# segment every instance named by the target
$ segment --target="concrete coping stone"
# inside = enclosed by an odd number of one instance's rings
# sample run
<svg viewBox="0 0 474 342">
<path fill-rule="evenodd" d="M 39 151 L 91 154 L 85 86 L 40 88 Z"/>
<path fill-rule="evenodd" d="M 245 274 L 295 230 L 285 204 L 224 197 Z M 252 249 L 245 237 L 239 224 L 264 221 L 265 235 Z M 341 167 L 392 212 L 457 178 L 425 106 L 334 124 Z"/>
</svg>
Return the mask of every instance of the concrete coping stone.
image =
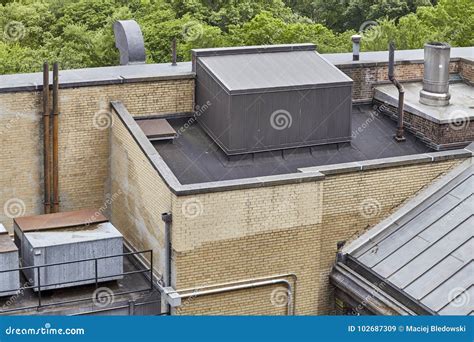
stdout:
<svg viewBox="0 0 474 342">
<path fill-rule="evenodd" d="M 59 85 L 60 89 L 91 86 L 110 85 L 128 83 L 147 82 L 186 79 L 193 79 L 195 75 L 191 70 L 191 62 L 181 62 L 176 66 L 172 66 L 168 63 L 154 64 L 136 64 L 128 65 L 90 68 L 66 70 L 60 70 L 59 75 Z M 43 77 L 42 72 L 35 73 L 0 75 L 0 93 L 27 91 L 41 91 L 43 87 Z"/>
<path fill-rule="evenodd" d="M 257 177 L 182 185 L 170 168 L 156 150 L 135 121 L 135 120 L 122 103 L 118 101 L 112 101 L 111 104 L 113 109 L 130 133 L 152 165 L 171 191 L 176 195 L 180 196 L 254 188 L 309 182 L 324 180 L 325 176 L 343 173 L 347 173 L 422 163 L 426 163 L 445 160 L 472 157 L 473 152 L 466 149 L 447 151 L 429 153 L 371 160 L 312 167 L 301 168 L 295 173 Z M 470 144 L 471 148 L 474 149 L 474 144 Z"/>
<path fill-rule="evenodd" d="M 394 157 L 354 162 L 335 164 L 320 166 L 301 168 L 297 170 L 301 172 L 319 172 L 325 175 L 331 175 L 361 171 L 381 169 L 392 167 L 403 166 L 442 161 L 447 160 L 468 158 L 473 156 L 473 151 L 466 149 L 461 149 L 427 153 Z M 474 151 L 474 142 L 470 146 Z"/>
<path fill-rule="evenodd" d="M 214 48 L 209 48 L 195 49 L 191 50 L 192 55 L 196 57 L 214 56 L 218 56 L 240 54 L 251 54 L 262 53 L 283 52 L 306 51 L 312 51 L 316 50 L 316 45 L 311 43 L 303 43 L 299 44 L 287 44 L 269 45 L 247 46 L 232 47 Z"/>
</svg>

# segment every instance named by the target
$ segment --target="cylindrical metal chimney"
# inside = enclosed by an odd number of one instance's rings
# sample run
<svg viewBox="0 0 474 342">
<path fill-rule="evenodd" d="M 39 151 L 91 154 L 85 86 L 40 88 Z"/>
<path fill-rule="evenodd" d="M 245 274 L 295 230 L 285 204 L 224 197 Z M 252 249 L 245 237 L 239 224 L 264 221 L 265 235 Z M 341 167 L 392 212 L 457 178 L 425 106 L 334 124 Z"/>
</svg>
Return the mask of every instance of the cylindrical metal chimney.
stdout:
<svg viewBox="0 0 474 342">
<path fill-rule="evenodd" d="M 449 74 L 450 52 L 450 45 L 446 43 L 441 43 L 434 42 L 425 44 L 424 49 L 424 67 L 423 88 L 420 92 L 420 103 L 432 106 L 445 106 L 449 104 L 450 95 L 449 92 Z"/>
<path fill-rule="evenodd" d="M 357 34 L 352 36 L 351 35 L 351 39 L 353 44 L 353 61 L 357 61 L 359 60 L 360 50 L 360 43 L 362 36 Z"/>
</svg>

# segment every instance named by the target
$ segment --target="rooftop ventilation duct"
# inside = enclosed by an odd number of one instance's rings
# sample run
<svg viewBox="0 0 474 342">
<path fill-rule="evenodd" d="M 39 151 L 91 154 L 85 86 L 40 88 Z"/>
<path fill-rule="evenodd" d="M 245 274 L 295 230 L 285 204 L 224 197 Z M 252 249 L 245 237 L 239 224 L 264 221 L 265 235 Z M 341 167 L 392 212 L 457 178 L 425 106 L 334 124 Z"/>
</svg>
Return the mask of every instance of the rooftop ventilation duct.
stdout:
<svg viewBox="0 0 474 342">
<path fill-rule="evenodd" d="M 423 88 L 420 92 L 420 103 L 431 106 L 448 106 L 450 98 L 449 89 L 449 73 L 450 51 L 450 45 L 446 43 L 439 43 L 434 42 L 425 44 L 424 49 L 424 67 Z"/>
<path fill-rule="evenodd" d="M 146 59 L 143 36 L 140 27 L 136 21 L 132 20 L 120 20 L 115 22 L 113 27 L 115 38 L 115 44 L 120 53 L 120 65 L 139 64 L 145 64 Z"/>
<path fill-rule="evenodd" d="M 227 155 L 236 155 L 347 142 L 351 141 L 352 80 L 341 71 L 316 52 L 314 44 L 281 45 L 201 49 L 193 50 L 193 69 L 196 73 L 196 103 L 200 105 L 208 104 L 207 108 L 197 119 L 201 127 Z"/>
</svg>

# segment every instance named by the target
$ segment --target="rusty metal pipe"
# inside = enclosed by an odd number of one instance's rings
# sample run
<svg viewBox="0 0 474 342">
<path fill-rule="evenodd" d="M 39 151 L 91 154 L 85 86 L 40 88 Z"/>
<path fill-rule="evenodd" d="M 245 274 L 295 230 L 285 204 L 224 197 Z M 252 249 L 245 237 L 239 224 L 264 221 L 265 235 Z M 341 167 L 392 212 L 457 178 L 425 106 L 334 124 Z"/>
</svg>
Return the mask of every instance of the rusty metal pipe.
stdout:
<svg viewBox="0 0 474 342">
<path fill-rule="evenodd" d="M 58 146 L 59 124 L 59 67 L 57 62 L 55 62 L 53 68 L 53 129 L 53 194 L 53 213 L 59 212 L 59 178 Z"/>
<path fill-rule="evenodd" d="M 50 151 L 51 147 L 50 136 L 50 113 L 49 90 L 49 65 L 46 61 L 43 66 L 43 114 L 44 136 L 44 204 L 44 213 L 47 214 L 51 212 L 51 179 L 50 168 L 51 160 Z"/>
<path fill-rule="evenodd" d="M 394 71 L 394 64 L 395 64 L 394 60 L 395 46 L 393 42 L 390 42 L 389 47 L 389 57 L 388 76 L 389 80 L 397 87 L 399 95 L 398 102 L 398 112 L 397 129 L 395 137 L 394 137 L 397 142 L 401 142 L 405 141 L 404 132 L 404 88 L 400 82 L 395 78 Z"/>
</svg>

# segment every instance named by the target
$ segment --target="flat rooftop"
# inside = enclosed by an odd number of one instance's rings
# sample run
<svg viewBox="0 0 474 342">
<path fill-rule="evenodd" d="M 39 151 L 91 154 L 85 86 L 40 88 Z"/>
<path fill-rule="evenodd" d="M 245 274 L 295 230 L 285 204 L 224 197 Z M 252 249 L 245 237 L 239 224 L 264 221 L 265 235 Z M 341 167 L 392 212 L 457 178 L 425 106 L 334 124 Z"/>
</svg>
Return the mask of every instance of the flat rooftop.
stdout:
<svg viewBox="0 0 474 342">
<path fill-rule="evenodd" d="M 449 87 L 449 93 L 451 94 L 450 105 L 438 107 L 425 105 L 419 102 L 419 94 L 423 86 L 422 82 L 414 82 L 412 83 L 403 83 L 405 90 L 405 110 L 416 115 L 440 124 L 449 123 L 458 119 L 474 119 L 474 87 L 468 85 L 464 83 L 452 83 Z M 398 106 L 398 90 L 392 85 L 382 85 L 376 87 L 374 97 L 376 99 L 394 106 Z"/>
<path fill-rule="evenodd" d="M 370 105 L 354 107 L 352 115 L 352 143 L 325 145 L 308 148 L 292 149 L 281 151 L 259 153 L 233 157 L 229 158 L 200 127 L 196 122 L 183 129 L 190 118 L 181 118 L 169 119 L 170 123 L 176 131 L 180 132 L 173 142 L 151 142 L 155 148 L 178 179 L 181 184 L 189 184 L 286 174 L 298 172 L 299 168 L 352 162 L 432 152 L 433 150 L 406 131 L 406 141 L 398 144 L 393 138 L 396 128 L 396 123 L 387 117 L 374 111 Z"/>
</svg>

